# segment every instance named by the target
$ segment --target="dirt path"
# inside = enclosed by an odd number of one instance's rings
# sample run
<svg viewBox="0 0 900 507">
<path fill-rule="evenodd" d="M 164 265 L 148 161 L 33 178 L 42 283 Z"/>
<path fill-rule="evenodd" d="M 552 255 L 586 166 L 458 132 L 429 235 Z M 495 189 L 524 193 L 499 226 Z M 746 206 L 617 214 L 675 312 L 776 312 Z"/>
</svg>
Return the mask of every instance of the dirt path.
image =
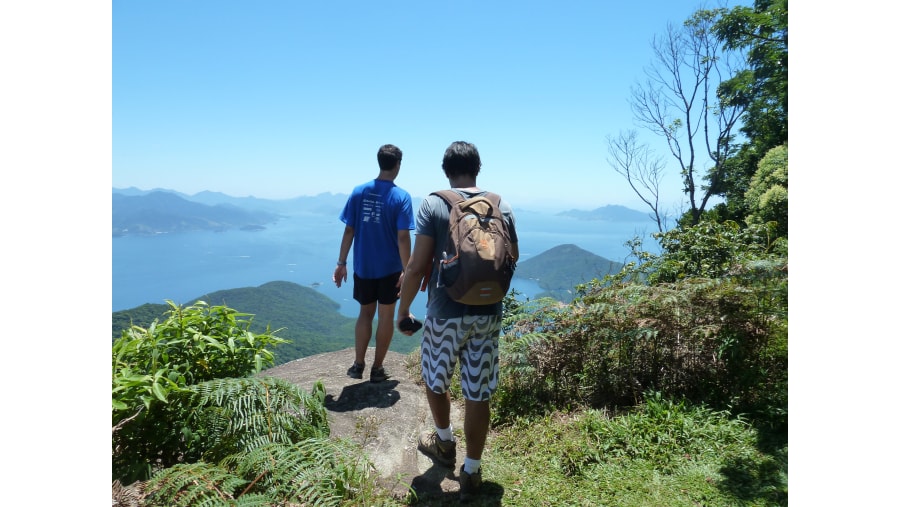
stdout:
<svg viewBox="0 0 900 507">
<path fill-rule="evenodd" d="M 385 367 L 391 378 L 381 383 L 372 383 L 367 380 L 375 349 L 369 348 L 366 361 L 367 367 L 362 380 L 348 378 L 346 372 L 354 357 L 353 348 L 302 358 L 265 370 L 261 375 L 281 378 L 309 390 L 317 380 L 321 380 L 326 390 L 325 406 L 328 411 L 332 437 L 348 437 L 364 446 L 365 451 L 379 473 L 383 485 L 393 491 L 396 498 L 405 500 L 412 489 L 419 500 L 415 505 L 443 505 L 447 502 L 456 502 L 458 495 L 458 469 L 466 452 L 462 442 L 457 445 L 457 468 L 453 470 L 434 463 L 427 457 L 417 451 L 417 435 L 433 428 L 423 386 L 408 374 L 408 356 L 390 351 L 385 359 Z M 461 430 L 463 426 L 462 412 L 454 403 L 451 418 L 454 428 Z"/>
</svg>

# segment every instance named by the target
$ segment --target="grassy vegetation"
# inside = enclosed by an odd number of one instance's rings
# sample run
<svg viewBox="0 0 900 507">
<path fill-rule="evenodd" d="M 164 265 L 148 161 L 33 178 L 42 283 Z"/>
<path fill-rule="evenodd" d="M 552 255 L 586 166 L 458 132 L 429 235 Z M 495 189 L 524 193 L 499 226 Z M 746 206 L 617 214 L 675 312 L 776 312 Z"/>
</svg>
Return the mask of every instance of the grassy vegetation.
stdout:
<svg viewBox="0 0 900 507">
<path fill-rule="evenodd" d="M 539 416 L 521 417 L 493 427 L 483 456 L 484 474 L 483 491 L 469 504 L 475 506 L 608 506 L 631 507 L 660 506 L 684 507 L 780 506 L 788 504 L 788 449 L 786 432 L 772 431 L 769 425 L 758 428 L 744 418 L 699 404 L 668 399 L 658 392 L 647 392 L 638 406 L 616 410 L 598 409 L 558 410 Z M 375 505 L 457 505 L 456 495 L 407 499 L 402 503 L 382 494 Z M 419 378 L 419 352 L 414 350 L 408 362 L 412 378 Z M 459 384 L 456 379 L 450 389 L 453 399 L 462 402 Z M 457 437 L 465 444 L 463 432 L 457 430 Z"/>
<path fill-rule="evenodd" d="M 759 448 L 760 435 L 752 426 L 725 413 L 675 403 L 659 398 L 654 398 L 627 414 L 611 418 L 605 411 L 591 410 L 569 414 L 556 414 L 532 421 L 523 421 L 493 432 L 485 458 L 485 481 L 503 485 L 502 505 L 533 505 L 698 506 L 762 506 L 787 505 L 787 445 L 773 450 Z"/>
</svg>

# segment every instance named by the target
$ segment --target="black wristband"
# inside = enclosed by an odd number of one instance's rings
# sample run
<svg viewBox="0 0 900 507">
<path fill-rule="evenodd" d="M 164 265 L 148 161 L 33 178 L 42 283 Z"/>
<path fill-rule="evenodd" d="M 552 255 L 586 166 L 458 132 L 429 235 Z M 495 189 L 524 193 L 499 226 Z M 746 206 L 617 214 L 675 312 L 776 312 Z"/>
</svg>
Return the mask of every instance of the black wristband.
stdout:
<svg viewBox="0 0 900 507">
<path fill-rule="evenodd" d="M 337 261 L 337 265 L 340 266 L 346 266 L 347 264 L 347 262 L 346 261 L 342 262 L 341 261 Z"/>
</svg>

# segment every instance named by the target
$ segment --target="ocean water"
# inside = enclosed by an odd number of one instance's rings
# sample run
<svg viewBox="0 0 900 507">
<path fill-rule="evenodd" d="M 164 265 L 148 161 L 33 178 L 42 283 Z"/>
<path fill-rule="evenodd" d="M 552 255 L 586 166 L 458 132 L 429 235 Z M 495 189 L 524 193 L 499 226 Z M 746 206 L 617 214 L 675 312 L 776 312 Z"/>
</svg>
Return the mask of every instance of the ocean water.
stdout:
<svg viewBox="0 0 900 507">
<path fill-rule="evenodd" d="M 178 304 L 187 304 L 205 294 L 221 290 L 257 286 L 272 281 L 287 281 L 314 288 L 338 303 L 342 314 L 355 318 L 359 306 L 352 298 L 352 270 L 347 281 L 339 290 L 331 280 L 344 226 L 337 217 L 299 213 L 285 218 L 261 231 L 199 232 L 157 235 L 148 237 L 128 236 L 112 238 L 112 311 L 124 310 L 148 303 L 163 303 L 169 299 Z M 516 211 L 521 262 L 561 244 L 572 244 L 613 261 L 624 262 L 630 250 L 623 244 L 635 235 L 644 237 L 645 249 L 655 243 L 650 237 L 653 224 L 648 219 L 646 223 L 614 223 L 579 220 L 547 213 Z M 527 298 L 542 291 L 534 281 L 514 278 L 512 286 Z M 425 316 L 426 293 L 419 293 L 412 307 L 413 315 Z"/>
</svg>

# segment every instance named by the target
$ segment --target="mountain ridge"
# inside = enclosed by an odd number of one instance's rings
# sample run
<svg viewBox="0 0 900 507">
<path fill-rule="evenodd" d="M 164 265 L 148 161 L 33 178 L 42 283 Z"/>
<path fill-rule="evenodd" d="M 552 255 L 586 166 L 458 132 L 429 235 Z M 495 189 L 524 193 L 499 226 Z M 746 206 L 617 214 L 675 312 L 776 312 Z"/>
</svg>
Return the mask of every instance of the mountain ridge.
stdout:
<svg viewBox="0 0 900 507">
<path fill-rule="evenodd" d="M 208 205 L 188 200 L 171 193 L 159 191 L 139 196 L 132 196 L 113 193 L 112 199 L 112 236 L 137 235 L 147 235 L 205 230 L 220 231 L 237 228 L 248 230 L 258 229 L 279 219 L 279 215 L 268 211 L 248 210 L 230 203 L 223 203 Z"/>
<path fill-rule="evenodd" d="M 565 244 L 557 246 L 519 263 L 516 270 L 516 276 L 532 280 L 538 284 L 545 292 L 539 294 L 535 297 L 550 297 L 566 303 L 571 302 L 576 295 L 574 289 L 576 285 L 586 283 L 595 278 L 601 279 L 607 275 L 619 273 L 625 264 L 610 260 L 583 249 L 573 244 Z"/>
<path fill-rule="evenodd" d="M 607 205 L 589 211 L 573 209 L 558 213 L 557 216 L 567 216 L 581 220 L 594 221 L 614 221 L 637 222 L 646 221 L 651 216 L 646 213 L 638 211 L 619 205 Z"/>
<path fill-rule="evenodd" d="M 142 190 L 135 187 L 121 188 L 113 187 L 113 235 L 174 233 L 195 230 L 224 230 L 230 228 L 246 227 L 251 230 L 274 222 L 280 217 L 301 213 L 319 214 L 334 217 L 339 215 L 349 195 L 341 193 L 322 193 L 312 196 L 302 196 L 286 199 L 267 199 L 250 196 L 244 197 L 234 197 L 220 192 L 204 191 L 191 195 L 167 189 Z M 608 205 L 589 211 L 573 209 L 555 214 L 587 221 L 639 222 L 648 220 L 647 214 L 619 205 Z M 159 194 L 175 196 L 183 201 L 163 201 Z M 417 210 L 422 198 L 412 197 L 413 207 Z M 208 208 L 194 207 L 190 209 L 188 203 L 204 205 Z M 233 214 L 226 219 L 222 214 L 227 210 Z M 527 213 L 527 208 L 517 208 L 520 213 Z M 141 209 L 141 214 L 135 214 L 134 208 Z"/>
</svg>

